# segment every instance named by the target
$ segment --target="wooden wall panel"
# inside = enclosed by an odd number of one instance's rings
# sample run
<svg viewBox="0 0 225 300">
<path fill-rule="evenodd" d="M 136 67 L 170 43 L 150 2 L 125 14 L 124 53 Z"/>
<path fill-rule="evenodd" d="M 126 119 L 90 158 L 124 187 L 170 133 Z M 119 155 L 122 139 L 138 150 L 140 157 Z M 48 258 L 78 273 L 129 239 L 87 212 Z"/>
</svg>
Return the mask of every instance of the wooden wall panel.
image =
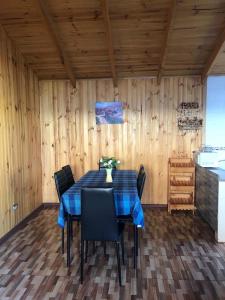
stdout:
<svg viewBox="0 0 225 300">
<path fill-rule="evenodd" d="M 40 120 L 40 109 L 38 79 L 34 73 L 26 66 L 23 58 L 7 36 L 0 25 L 0 238 L 42 203 L 41 182 Z M 15 211 L 12 210 L 13 203 L 18 203 L 18 209 Z"/>
<path fill-rule="evenodd" d="M 41 130 L 42 138 L 42 164 L 43 202 L 57 201 L 54 183 L 52 177 L 53 173 L 64 165 L 70 163 L 77 179 L 90 169 L 96 169 L 99 158 L 103 155 L 113 155 L 122 161 L 121 169 L 139 169 L 140 162 L 144 164 L 147 171 L 147 180 L 143 199 L 143 203 L 162 204 L 167 203 L 167 175 L 168 157 L 175 156 L 192 156 L 192 151 L 198 149 L 202 141 L 202 131 L 196 132 L 182 133 L 178 131 L 176 119 L 176 109 L 179 103 L 185 101 L 195 101 L 199 102 L 201 110 L 203 105 L 202 100 L 202 86 L 198 77 L 170 77 L 162 79 L 160 88 L 157 84 L 156 79 L 124 79 L 119 81 L 118 89 L 114 89 L 111 80 L 80 80 L 77 84 L 77 89 L 73 89 L 68 81 L 40 81 Z M 95 101 L 112 101 L 121 100 L 124 104 L 124 125 L 106 125 L 96 126 L 95 121 Z"/>
</svg>

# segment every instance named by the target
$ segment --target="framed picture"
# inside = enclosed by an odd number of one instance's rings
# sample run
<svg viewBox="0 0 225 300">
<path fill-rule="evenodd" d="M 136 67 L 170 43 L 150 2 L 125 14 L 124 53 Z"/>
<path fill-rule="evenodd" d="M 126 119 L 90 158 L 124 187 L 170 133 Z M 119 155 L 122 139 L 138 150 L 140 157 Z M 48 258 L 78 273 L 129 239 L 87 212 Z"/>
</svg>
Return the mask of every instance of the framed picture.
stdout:
<svg viewBox="0 0 225 300">
<path fill-rule="evenodd" d="M 123 103 L 121 102 L 96 102 L 96 108 L 95 106 L 96 114 L 96 123 L 97 125 L 104 124 L 122 124 L 123 122 Z"/>
</svg>

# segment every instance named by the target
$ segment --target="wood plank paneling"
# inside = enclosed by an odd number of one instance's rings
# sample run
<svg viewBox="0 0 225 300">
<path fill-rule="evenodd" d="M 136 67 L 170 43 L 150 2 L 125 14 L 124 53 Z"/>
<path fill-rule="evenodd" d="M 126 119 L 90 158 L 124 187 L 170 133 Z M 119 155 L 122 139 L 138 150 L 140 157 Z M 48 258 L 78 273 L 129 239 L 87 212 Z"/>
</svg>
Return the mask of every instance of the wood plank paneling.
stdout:
<svg viewBox="0 0 225 300">
<path fill-rule="evenodd" d="M 0 25 L 0 188 L 0 238 L 41 204 L 41 181 L 40 130 L 40 109 L 38 80 L 36 75 L 27 67 L 23 58 L 6 35 L 2 27 Z M 18 209 L 14 212 L 12 208 L 13 203 L 18 203 Z"/>
<path fill-rule="evenodd" d="M 118 81 L 118 88 L 114 89 L 112 80 L 78 80 L 76 89 L 72 88 L 69 81 L 40 81 L 41 134 L 42 138 L 42 172 L 43 202 L 58 201 L 56 196 L 54 183 L 52 177 L 53 173 L 64 165 L 70 163 L 77 179 L 90 169 L 96 169 L 99 158 L 103 155 L 113 155 L 122 161 L 121 169 L 139 169 L 140 162 L 144 164 L 147 172 L 147 179 L 143 199 L 143 203 L 163 204 L 167 203 L 167 175 L 168 157 L 179 156 L 192 157 L 192 151 L 198 149 L 202 141 L 202 131 L 185 133 L 178 131 L 176 120 L 176 108 L 180 102 L 198 102 L 202 111 L 202 88 L 199 77 L 170 77 L 163 78 L 159 87 L 156 78 L 140 79 L 124 79 Z M 95 125 L 95 101 L 112 101 L 119 100 L 124 103 L 124 125 Z"/>
<path fill-rule="evenodd" d="M 167 39 L 166 54 L 163 65 L 163 76 L 183 76 L 201 74 L 213 49 L 220 32 L 224 30 L 225 10 L 225 0 L 219 0 L 137 0 L 125 0 L 121 1 L 108 1 L 108 12 L 110 19 L 113 47 L 111 54 L 114 58 L 114 66 L 118 78 L 145 76 L 157 76 L 161 63 L 160 55 Z M 78 79 L 97 78 L 108 78 L 112 77 L 110 62 L 107 54 L 108 50 L 105 35 L 106 28 L 100 0 L 50 0 L 41 2 L 47 3 L 53 21 L 57 28 L 57 33 L 63 46 L 63 51 L 67 54 L 72 71 Z M 0 5 L 0 22 L 4 27 L 8 34 L 15 42 L 41 79 L 65 79 L 69 78 L 60 59 L 55 45 L 42 18 L 41 11 L 37 0 L 1 0 Z M 222 56 L 212 69 L 213 74 L 225 73 L 225 64 L 221 49 Z M 176 2 L 176 12 L 171 23 L 168 40 L 167 37 L 167 26 L 172 5 L 172 2 Z"/>
</svg>

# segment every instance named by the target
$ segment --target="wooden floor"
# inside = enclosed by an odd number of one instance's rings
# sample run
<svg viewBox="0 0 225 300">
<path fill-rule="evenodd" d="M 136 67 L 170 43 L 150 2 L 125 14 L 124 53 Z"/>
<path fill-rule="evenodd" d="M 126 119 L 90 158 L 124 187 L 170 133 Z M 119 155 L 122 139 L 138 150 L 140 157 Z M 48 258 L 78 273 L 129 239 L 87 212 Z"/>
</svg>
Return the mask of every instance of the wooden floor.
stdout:
<svg viewBox="0 0 225 300">
<path fill-rule="evenodd" d="M 158 210 L 150 211 L 149 209 L 145 211 L 145 229 L 140 236 L 140 253 L 137 272 L 132 268 L 132 232 L 130 227 L 125 233 L 126 265 L 122 267 L 122 274 L 123 288 L 119 287 L 117 276 L 117 265 L 113 246 L 109 244 L 107 248 L 107 258 L 104 257 L 101 245 L 97 246 L 95 254 L 90 251 L 88 262 L 85 266 L 85 278 L 83 286 L 79 284 L 79 239 L 75 238 L 73 244 L 73 259 L 70 273 L 67 272 L 66 263 L 66 257 L 61 255 L 60 246 L 60 231 L 56 223 L 57 211 L 53 209 L 45 209 L 25 227 L 16 234 L 0 247 L 0 299 L 117 299 L 225 299 L 225 244 L 216 244 L 211 229 L 198 217 L 183 213 L 170 216 L 167 212 Z"/>
</svg>

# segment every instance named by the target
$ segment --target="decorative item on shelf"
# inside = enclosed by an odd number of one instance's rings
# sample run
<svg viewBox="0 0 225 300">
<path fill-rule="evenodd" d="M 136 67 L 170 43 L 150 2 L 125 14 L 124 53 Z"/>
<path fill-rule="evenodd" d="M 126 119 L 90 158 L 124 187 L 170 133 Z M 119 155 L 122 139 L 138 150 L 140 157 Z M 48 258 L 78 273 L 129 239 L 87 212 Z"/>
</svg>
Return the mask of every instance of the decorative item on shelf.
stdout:
<svg viewBox="0 0 225 300">
<path fill-rule="evenodd" d="M 121 164 L 119 163 L 121 162 L 113 157 L 109 157 L 103 156 L 100 160 L 100 162 L 106 170 L 106 182 L 112 182 L 112 171 L 113 167 L 115 169 L 117 165 Z"/>
</svg>

